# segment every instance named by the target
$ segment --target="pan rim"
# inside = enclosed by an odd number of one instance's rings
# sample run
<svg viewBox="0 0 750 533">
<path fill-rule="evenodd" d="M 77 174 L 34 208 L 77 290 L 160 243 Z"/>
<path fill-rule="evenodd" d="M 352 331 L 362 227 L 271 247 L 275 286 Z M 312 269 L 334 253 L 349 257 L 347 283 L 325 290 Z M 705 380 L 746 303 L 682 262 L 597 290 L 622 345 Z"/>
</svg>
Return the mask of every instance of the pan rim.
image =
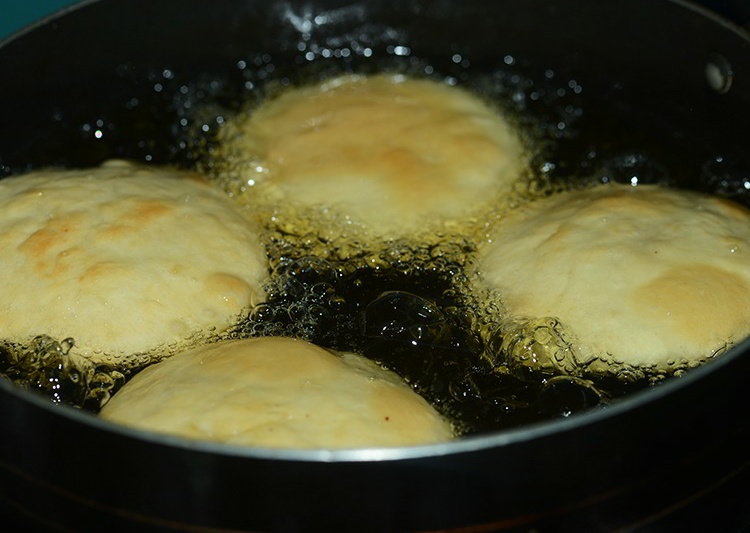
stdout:
<svg viewBox="0 0 750 533">
<path fill-rule="evenodd" d="M 603 408 L 595 408 L 563 418 L 549 420 L 483 434 L 469 436 L 442 443 L 405 447 L 341 449 L 286 449 L 253 447 L 190 439 L 124 426 L 102 419 L 95 415 L 69 406 L 55 404 L 38 394 L 21 389 L 4 379 L 0 379 L 0 392 L 16 397 L 36 408 L 102 432 L 114 433 L 128 439 L 141 441 L 156 446 L 164 446 L 188 452 L 203 453 L 248 459 L 335 463 L 385 461 L 398 461 L 473 453 L 486 449 L 495 449 L 543 439 L 556 435 L 603 423 L 626 413 L 645 408 L 662 398 L 693 386 L 711 374 L 722 370 L 750 352 L 750 338 L 746 338 L 727 352 L 678 378 L 671 378 L 653 387 L 632 393 Z"/>
</svg>

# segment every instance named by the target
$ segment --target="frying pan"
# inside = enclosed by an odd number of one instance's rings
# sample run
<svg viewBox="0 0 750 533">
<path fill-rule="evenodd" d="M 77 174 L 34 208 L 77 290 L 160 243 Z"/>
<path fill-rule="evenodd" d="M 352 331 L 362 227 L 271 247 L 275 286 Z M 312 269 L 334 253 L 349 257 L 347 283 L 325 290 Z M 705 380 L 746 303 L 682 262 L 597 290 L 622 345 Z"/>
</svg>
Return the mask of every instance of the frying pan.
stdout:
<svg viewBox="0 0 750 533">
<path fill-rule="evenodd" d="M 301 77 L 345 70 L 415 69 L 507 97 L 516 116 L 545 124 L 536 134 L 553 140 L 543 159 L 556 163 L 547 178 L 561 181 L 605 163 L 621 162 L 612 179 L 668 180 L 674 186 L 712 191 L 747 203 L 744 184 L 749 182 L 747 118 L 750 114 L 750 39 L 741 29 L 688 2 L 674 0 L 458 1 L 225 0 L 210 3 L 193 0 L 104 0 L 89 2 L 18 35 L 0 47 L 2 126 L 0 133 L 0 172 L 4 175 L 46 166 L 87 166 L 113 157 L 192 166 L 201 155 L 190 139 L 203 103 L 236 110 L 268 79 L 299 81 Z M 280 451 L 231 447 L 150 434 L 111 425 L 85 412 L 60 406 L 0 380 L 0 498 L 16 529 L 63 531 L 466 531 L 740 531 L 750 523 L 747 377 L 750 373 L 749 340 L 703 367 L 597 410 L 427 447 L 330 451 Z"/>
</svg>

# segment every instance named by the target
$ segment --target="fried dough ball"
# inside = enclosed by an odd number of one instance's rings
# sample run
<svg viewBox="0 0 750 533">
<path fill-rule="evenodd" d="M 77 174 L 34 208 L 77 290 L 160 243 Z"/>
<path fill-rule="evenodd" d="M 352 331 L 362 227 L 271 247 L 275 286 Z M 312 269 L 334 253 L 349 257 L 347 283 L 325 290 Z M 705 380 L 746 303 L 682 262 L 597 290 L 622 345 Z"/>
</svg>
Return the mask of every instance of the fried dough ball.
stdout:
<svg viewBox="0 0 750 533">
<path fill-rule="evenodd" d="M 560 366 L 568 371 L 631 367 L 667 372 L 671 369 L 691 367 L 703 362 L 750 334 L 750 212 L 740 206 L 718 198 L 692 192 L 649 186 L 609 185 L 557 194 L 531 203 L 501 221 L 491 233 L 489 243 L 484 246 L 478 268 L 486 285 L 494 289 L 511 317 L 533 319 L 525 356 L 530 357 L 530 347 L 547 344 Z"/>
<path fill-rule="evenodd" d="M 239 176 L 244 192 L 240 201 L 266 203 L 274 210 L 306 208 L 323 215 L 337 214 L 336 221 L 363 227 L 368 234 L 388 238 L 409 237 L 421 231 L 443 229 L 477 215 L 493 204 L 492 200 L 508 192 L 524 171 L 523 149 L 516 132 L 497 110 L 466 90 L 434 81 L 385 74 L 369 76 L 347 75 L 317 85 L 286 90 L 247 115 L 238 116 L 221 131 L 223 164 Z M 335 233 L 336 227 L 316 228 Z"/>
<path fill-rule="evenodd" d="M 268 337 L 217 343 L 197 348 L 148 367 L 129 382 L 102 409 L 101 416 L 110 421 L 152 431 L 231 444 L 273 448 L 302 449 L 322 449 L 405 446 L 447 441 L 453 437 L 452 427 L 432 407 L 394 374 L 359 356 L 348 354 L 337 355 L 305 341 L 278 337 Z"/>
<path fill-rule="evenodd" d="M 95 362 L 106 361 L 125 367 L 131 363 L 130 355 L 160 349 L 203 333 L 222 331 L 234 323 L 242 312 L 265 297 L 261 286 L 267 269 L 264 251 L 254 230 L 221 191 L 196 174 L 162 168 L 148 168 L 114 160 L 94 169 L 40 171 L 0 180 L 0 247 L 3 251 L 3 267 L 0 271 L 0 338 L 23 344 L 40 333 L 59 340 L 73 337 L 77 353 Z"/>
</svg>

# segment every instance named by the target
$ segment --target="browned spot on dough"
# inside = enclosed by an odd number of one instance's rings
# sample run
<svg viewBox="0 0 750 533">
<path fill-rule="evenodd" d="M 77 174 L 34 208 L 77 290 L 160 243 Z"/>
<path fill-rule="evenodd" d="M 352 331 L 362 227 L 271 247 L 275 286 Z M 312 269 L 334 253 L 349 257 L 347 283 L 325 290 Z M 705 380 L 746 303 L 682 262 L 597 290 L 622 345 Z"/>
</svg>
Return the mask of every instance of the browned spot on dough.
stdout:
<svg viewBox="0 0 750 533">
<path fill-rule="evenodd" d="M 48 266 L 50 261 L 56 263 L 57 254 L 54 250 L 67 245 L 71 237 L 79 227 L 82 214 L 71 214 L 54 218 L 48 221 L 46 225 L 33 233 L 23 242 L 19 246 L 19 251 L 26 255 L 37 270 L 45 270 Z"/>
<path fill-rule="evenodd" d="M 706 340 L 707 336 L 713 337 L 728 338 L 738 334 L 744 334 L 750 314 L 750 287 L 738 276 L 730 272 L 711 266 L 697 264 L 673 268 L 651 282 L 639 288 L 634 295 L 638 308 L 643 309 L 648 318 L 665 327 L 672 329 L 678 334 L 699 343 Z"/>
<path fill-rule="evenodd" d="M 95 264 L 85 270 L 78 278 L 81 283 L 93 283 L 104 278 L 122 273 L 127 267 L 121 263 L 111 262 L 102 262 Z"/>
<path fill-rule="evenodd" d="M 138 205 L 131 218 L 139 223 L 148 223 L 155 219 L 163 216 L 170 212 L 175 208 L 162 202 L 154 200 L 155 201 L 142 201 L 138 203 Z"/>
<path fill-rule="evenodd" d="M 138 201 L 135 205 L 132 211 L 118 218 L 117 222 L 102 228 L 101 233 L 108 237 L 115 237 L 129 233 L 136 232 L 142 232 L 147 225 L 165 216 L 174 210 L 174 207 L 156 200 L 150 201 Z"/>
</svg>

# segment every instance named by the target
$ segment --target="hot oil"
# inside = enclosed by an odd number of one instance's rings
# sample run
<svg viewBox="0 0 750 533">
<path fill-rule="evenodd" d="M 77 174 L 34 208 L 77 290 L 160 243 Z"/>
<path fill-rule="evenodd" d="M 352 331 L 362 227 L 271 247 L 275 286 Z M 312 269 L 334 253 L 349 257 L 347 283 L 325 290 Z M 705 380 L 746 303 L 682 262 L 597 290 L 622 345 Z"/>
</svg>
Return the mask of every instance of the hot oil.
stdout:
<svg viewBox="0 0 750 533">
<path fill-rule="evenodd" d="M 524 424 L 556 416 L 563 416 L 601 403 L 607 396 L 588 381 L 572 378 L 562 383 L 542 374 L 521 378 L 488 362 L 475 326 L 482 313 L 468 297 L 464 269 L 471 260 L 482 224 L 470 231 L 464 226 L 454 232 L 430 233 L 399 240 L 377 240 L 344 216 L 339 218 L 327 211 L 302 210 L 274 205 L 267 242 L 274 273 L 271 301 L 257 309 L 251 318 L 234 332 L 237 336 L 279 334 L 301 337 L 329 348 L 360 353 L 399 373 L 420 393 L 454 421 L 467 434 Z M 568 93 L 563 90 L 542 89 L 520 75 L 499 71 L 468 84 L 474 91 L 505 110 L 511 100 L 517 108 L 507 116 L 523 131 L 538 138 L 541 130 L 554 131 L 554 138 L 570 137 L 580 110 L 572 102 L 560 103 Z M 572 185 L 549 179 L 551 150 L 555 143 L 538 147 L 535 157 L 540 171 L 531 174 L 515 191 L 477 219 L 487 221 L 531 199 Z M 255 184 L 243 182 L 241 169 L 233 169 L 235 155 L 222 153 L 222 145 L 206 140 L 208 158 L 200 163 L 233 198 L 240 198 Z M 414 61 L 403 73 L 453 84 L 459 83 L 456 77 L 438 75 L 433 68 Z M 524 113 L 528 108 L 527 96 L 532 102 L 542 98 L 555 124 L 531 122 Z M 572 95 L 579 94 L 579 85 L 568 83 Z M 529 96 L 525 93 L 532 88 L 538 90 Z M 327 70 L 328 77 L 341 74 Z M 260 102 L 249 105 L 249 113 Z"/>
<path fill-rule="evenodd" d="M 95 411 L 125 382 L 125 374 L 105 363 L 95 364 L 70 352 L 74 344 L 73 339 L 56 340 L 46 335 L 39 335 L 27 343 L 3 343 L 0 347 L 0 373 L 22 388 L 39 392 L 56 403 L 88 408 Z"/>
<path fill-rule="evenodd" d="M 180 341 L 158 346 L 147 352 L 127 354 L 117 354 L 100 351 L 84 356 L 75 351 L 75 338 L 57 339 L 45 334 L 40 334 L 26 342 L 0 341 L 0 377 L 5 377 L 21 388 L 37 392 L 51 399 L 54 403 L 63 404 L 96 412 L 131 378 L 143 368 L 191 348 L 221 340 L 226 335 L 210 330 L 193 332 L 190 336 Z"/>
<path fill-rule="evenodd" d="M 364 244 L 361 229 L 337 217 L 325 220 L 325 224 L 342 223 L 348 227 L 334 235 L 321 234 L 310 221 L 311 213 L 282 213 L 265 236 L 272 272 L 267 301 L 251 311 L 233 330 L 213 339 L 285 334 L 306 339 L 332 349 L 361 353 L 402 375 L 416 390 L 457 423 L 464 434 L 501 429 L 579 412 L 650 384 L 650 379 L 621 380 L 608 376 L 597 381 L 567 376 L 530 366 L 516 367 L 491 345 L 492 359 L 487 357 L 489 339 L 481 335 L 503 309 L 482 306 L 469 295 L 466 267 L 472 262 L 477 240 L 484 238 L 480 229 L 471 235 L 440 233 L 427 240 L 371 241 Z M 481 216 L 490 222 L 524 202 L 565 189 L 605 181 L 670 184 L 675 168 L 666 168 L 652 146 L 642 150 L 599 144 L 587 134 L 586 85 L 551 69 L 533 70 L 522 59 L 504 55 L 493 69 L 475 68 L 471 57 L 458 53 L 435 60 L 425 60 L 396 36 L 387 42 L 351 38 L 346 45 L 331 45 L 306 34 L 297 45 L 298 54 L 290 62 L 264 54 L 238 59 L 236 72 L 199 79 L 181 79 L 180 73 L 166 68 L 149 74 L 152 93 L 135 95 L 124 104 L 122 117 L 93 116 L 74 128 L 86 138 L 73 143 L 83 155 L 68 162 L 89 161 L 92 145 L 103 159 L 114 155 L 150 163 L 166 163 L 198 168 L 216 177 L 220 152 L 215 133 L 231 118 L 291 85 L 298 85 L 346 73 L 397 72 L 467 87 L 503 110 L 535 147 L 528 180 L 506 203 Z M 24 387 L 41 390 L 55 401 L 94 410 L 138 369 L 76 365 L 64 340 L 41 338 L 29 346 L 7 345 L 0 351 L 1 372 Z M 708 162 L 703 170 L 706 190 L 729 191 L 747 204 L 747 181 L 737 181 L 735 168 L 719 159 Z M 132 114 L 169 122 L 169 143 L 160 132 L 122 126 Z M 245 187 L 229 171 L 221 184 L 232 195 L 232 187 Z M 141 140 L 125 149 L 128 137 Z M 100 120 L 103 127 L 83 128 Z"/>
</svg>

